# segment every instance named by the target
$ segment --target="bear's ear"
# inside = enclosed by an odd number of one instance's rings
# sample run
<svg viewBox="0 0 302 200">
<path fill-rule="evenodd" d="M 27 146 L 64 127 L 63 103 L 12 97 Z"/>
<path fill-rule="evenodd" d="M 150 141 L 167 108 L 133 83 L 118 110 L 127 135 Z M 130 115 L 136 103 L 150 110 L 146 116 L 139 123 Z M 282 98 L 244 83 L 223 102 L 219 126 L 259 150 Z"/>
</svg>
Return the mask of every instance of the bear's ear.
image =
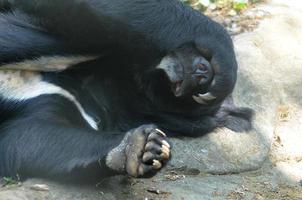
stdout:
<svg viewBox="0 0 302 200">
<path fill-rule="evenodd" d="M 215 116 L 218 123 L 220 127 L 224 127 L 228 128 L 233 131 L 238 132 L 244 132 L 248 131 L 252 129 L 252 120 L 254 115 L 254 111 L 252 109 L 244 107 L 236 107 L 233 102 L 232 96 L 230 96 L 226 98 L 226 99 L 221 106 L 221 107 Z"/>
</svg>

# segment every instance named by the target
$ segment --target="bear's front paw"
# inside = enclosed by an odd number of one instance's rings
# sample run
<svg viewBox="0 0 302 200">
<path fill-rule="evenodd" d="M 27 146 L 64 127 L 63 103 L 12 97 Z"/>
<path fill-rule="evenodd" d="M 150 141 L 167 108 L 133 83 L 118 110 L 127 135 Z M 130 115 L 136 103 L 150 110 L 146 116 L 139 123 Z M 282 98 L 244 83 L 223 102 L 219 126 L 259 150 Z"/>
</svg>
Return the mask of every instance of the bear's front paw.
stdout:
<svg viewBox="0 0 302 200">
<path fill-rule="evenodd" d="M 144 125 L 129 131 L 124 138 L 120 145 L 112 150 L 107 156 L 106 161 L 107 166 L 113 169 L 121 172 L 123 171 L 130 175 L 134 177 L 141 177 L 153 175 L 162 168 L 163 165 L 169 160 L 170 156 L 170 146 L 166 139 L 166 135 L 154 125 Z"/>
</svg>

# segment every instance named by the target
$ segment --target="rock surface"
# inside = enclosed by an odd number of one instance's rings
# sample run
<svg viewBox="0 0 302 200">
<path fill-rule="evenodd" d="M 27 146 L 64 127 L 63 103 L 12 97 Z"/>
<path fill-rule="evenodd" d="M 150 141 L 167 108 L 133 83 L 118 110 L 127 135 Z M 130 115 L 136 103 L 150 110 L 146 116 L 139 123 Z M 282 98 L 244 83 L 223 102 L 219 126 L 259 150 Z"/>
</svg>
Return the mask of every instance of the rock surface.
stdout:
<svg viewBox="0 0 302 200">
<path fill-rule="evenodd" d="M 251 107 L 257 112 L 254 121 L 254 130 L 248 133 L 235 133 L 225 129 L 217 130 L 205 137 L 194 139 L 187 138 L 173 139 L 173 158 L 169 166 L 154 178 L 148 179 L 135 179 L 119 176 L 104 180 L 96 186 L 82 185 L 67 185 L 39 179 L 32 179 L 25 182 L 20 186 L 6 186 L 0 190 L 0 200 L 31 200 L 35 199 L 44 200 L 53 200 L 124 199 L 276 199 L 302 199 L 302 132 L 302 79 L 302 2 L 291 0 L 273 0 L 267 4 L 259 6 L 261 10 L 270 13 L 270 17 L 262 20 L 257 29 L 251 32 L 240 34 L 234 37 L 234 42 L 240 69 L 238 82 L 234 92 L 235 101 L 237 105 Z M 32 188 L 36 184 L 46 184 L 50 190 L 38 191 Z"/>
</svg>

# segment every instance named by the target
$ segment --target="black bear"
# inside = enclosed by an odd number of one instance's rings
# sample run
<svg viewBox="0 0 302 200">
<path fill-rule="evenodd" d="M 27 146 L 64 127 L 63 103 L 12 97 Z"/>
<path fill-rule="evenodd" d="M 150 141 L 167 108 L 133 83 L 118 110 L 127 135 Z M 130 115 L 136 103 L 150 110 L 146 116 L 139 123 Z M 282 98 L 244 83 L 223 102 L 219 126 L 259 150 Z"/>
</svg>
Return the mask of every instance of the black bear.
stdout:
<svg viewBox="0 0 302 200">
<path fill-rule="evenodd" d="M 28 1 L 16 0 L 0 0 L 0 65 L 0 176 L 8 176 L 25 178 L 32 176 L 45 176 L 57 179 L 63 176 L 65 180 L 74 179 L 96 179 L 119 173 L 126 173 L 135 177 L 149 176 L 155 174 L 170 159 L 170 145 L 165 137 L 176 135 L 199 136 L 223 126 L 239 131 L 250 128 L 251 110 L 244 108 L 237 108 L 232 104 L 230 95 L 236 82 L 237 65 L 232 42 L 228 34 L 220 25 L 176 0 L 68 0 L 64 1 L 32 0 Z"/>
</svg>

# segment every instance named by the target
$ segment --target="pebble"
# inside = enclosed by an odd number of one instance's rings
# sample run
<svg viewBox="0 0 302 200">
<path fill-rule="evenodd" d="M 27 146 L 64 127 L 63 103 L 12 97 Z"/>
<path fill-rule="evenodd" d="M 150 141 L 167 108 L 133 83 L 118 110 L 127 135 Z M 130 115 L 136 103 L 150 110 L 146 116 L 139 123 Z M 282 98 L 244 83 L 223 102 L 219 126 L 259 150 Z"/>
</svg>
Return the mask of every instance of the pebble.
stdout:
<svg viewBox="0 0 302 200">
<path fill-rule="evenodd" d="M 236 16 L 237 14 L 237 12 L 236 11 L 232 9 L 232 11 L 231 9 L 228 13 L 228 15 L 232 16 Z"/>
<path fill-rule="evenodd" d="M 31 191 L 32 190 L 39 191 L 49 191 L 49 189 L 48 185 L 44 184 L 37 184 L 30 186 Z"/>
<path fill-rule="evenodd" d="M 212 11 L 217 9 L 217 8 L 216 4 L 212 3 L 208 6 L 209 11 L 210 10 L 212 10 Z"/>
</svg>

